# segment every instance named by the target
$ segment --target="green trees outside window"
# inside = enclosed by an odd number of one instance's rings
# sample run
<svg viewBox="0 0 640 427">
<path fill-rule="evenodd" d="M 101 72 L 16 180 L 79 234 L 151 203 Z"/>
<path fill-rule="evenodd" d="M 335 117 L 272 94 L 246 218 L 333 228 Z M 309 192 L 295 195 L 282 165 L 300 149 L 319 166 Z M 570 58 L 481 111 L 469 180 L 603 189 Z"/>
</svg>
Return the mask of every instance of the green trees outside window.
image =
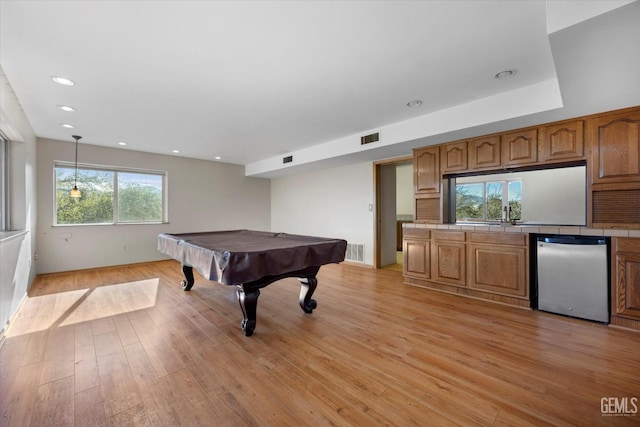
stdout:
<svg viewBox="0 0 640 427">
<path fill-rule="evenodd" d="M 69 192 L 73 188 L 75 180 L 75 168 L 55 166 L 56 225 L 78 224 L 98 224 L 160 222 L 164 221 L 164 174 L 108 170 L 94 170 L 79 167 L 77 177 L 77 185 L 83 195 L 79 199 L 69 198 Z"/>
<path fill-rule="evenodd" d="M 522 187 L 521 179 L 512 181 L 499 181 L 466 183 L 462 184 L 456 184 L 456 221 L 498 221 L 506 219 L 505 209 L 510 210 L 509 219 L 520 219 L 522 215 L 521 201 Z"/>
</svg>

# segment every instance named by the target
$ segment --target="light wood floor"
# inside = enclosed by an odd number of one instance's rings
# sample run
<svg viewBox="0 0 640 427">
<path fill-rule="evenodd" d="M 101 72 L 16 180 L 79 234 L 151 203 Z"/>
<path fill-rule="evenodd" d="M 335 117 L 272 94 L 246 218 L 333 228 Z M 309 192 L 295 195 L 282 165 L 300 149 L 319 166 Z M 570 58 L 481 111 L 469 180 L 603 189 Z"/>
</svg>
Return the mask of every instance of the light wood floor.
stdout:
<svg viewBox="0 0 640 427">
<path fill-rule="evenodd" d="M 640 398 L 640 334 L 612 329 L 602 325 L 549 314 L 506 307 L 404 285 L 400 273 L 343 265 L 321 267 L 317 292 L 318 309 L 306 316 L 297 304 L 298 282 L 289 278 L 264 288 L 258 302 L 258 325 L 253 337 L 244 337 L 239 326 L 241 313 L 232 288 L 198 278 L 192 292 L 183 292 L 178 284 L 182 277 L 178 263 L 166 261 L 124 267 L 40 276 L 0 348 L 0 421 L 3 426 L 185 425 L 228 426 L 469 425 L 539 426 L 638 425 L 640 417 L 606 417 L 601 414 L 601 398 Z"/>
</svg>

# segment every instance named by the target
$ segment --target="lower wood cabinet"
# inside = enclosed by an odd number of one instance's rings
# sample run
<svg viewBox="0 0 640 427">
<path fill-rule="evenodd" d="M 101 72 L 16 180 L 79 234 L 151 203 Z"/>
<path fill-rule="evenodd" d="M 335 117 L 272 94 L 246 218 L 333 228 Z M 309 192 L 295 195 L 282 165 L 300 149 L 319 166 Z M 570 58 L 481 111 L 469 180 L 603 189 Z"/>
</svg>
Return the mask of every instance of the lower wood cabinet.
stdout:
<svg viewBox="0 0 640 427">
<path fill-rule="evenodd" d="M 415 277 L 425 279 L 430 279 L 430 243 L 428 240 L 412 239 L 405 238 L 403 245 L 403 272 L 405 276 Z"/>
<path fill-rule="evenodd" d="M 474 289 L 529 299 L 529 287 L 528 252 L 526 235 L 518 233 L 509 233 L 505 234 L 473 232 L 469 237 L 469 266 L 468 287 Z"/>
<path fill-rule="evenodd" d="M 432 233 L 431 249 L 431 262 L 432 280 L 439 282 L 451 284 L 459 286 L 466 286 L 466 233 L 451 231 L 447 232 L 441 231 L 436 231 Z"/>
<path fill-rule="evenodd" d="M 611 325 L 635 329 L 640 329 L 640 239 L 636 238 L 612 238 L 612 261 L 611 272 L 612 276 L 611 285 Z"/>
<path fill-rule="evenodd" d="M 530 308 L 528 256 L 529 252 L 527 233 L 470 232 L 451 230 L 429 230 L 407 228 L 403 244 L 404 256 L 404 280 L 406 284 L 522 307 Z"/>
</svg>

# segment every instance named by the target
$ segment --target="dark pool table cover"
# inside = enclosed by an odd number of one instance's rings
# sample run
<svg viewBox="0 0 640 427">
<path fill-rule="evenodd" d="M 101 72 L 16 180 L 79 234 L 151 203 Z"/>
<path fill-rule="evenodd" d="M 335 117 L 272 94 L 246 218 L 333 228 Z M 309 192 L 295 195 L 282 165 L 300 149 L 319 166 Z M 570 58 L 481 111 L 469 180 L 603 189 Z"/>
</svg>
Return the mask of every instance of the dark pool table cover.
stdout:
<svg viewBox="0 0 640 427">
<path fill-rule="evenodd" d="M 269 276 L 273 276 L 314 266 L 319 266 L 330 263 L 338 263 L 344 260 L 347 242 L 343 240 L 282 233 L 276 233 L 246 230 L 223 231 L 173 234 L 163 233 L 158 236 L 158 250 L 187 266 L 193 267 L 205 278 L 228 285 L 237 285 L 254 281 Z"/>
</svg>

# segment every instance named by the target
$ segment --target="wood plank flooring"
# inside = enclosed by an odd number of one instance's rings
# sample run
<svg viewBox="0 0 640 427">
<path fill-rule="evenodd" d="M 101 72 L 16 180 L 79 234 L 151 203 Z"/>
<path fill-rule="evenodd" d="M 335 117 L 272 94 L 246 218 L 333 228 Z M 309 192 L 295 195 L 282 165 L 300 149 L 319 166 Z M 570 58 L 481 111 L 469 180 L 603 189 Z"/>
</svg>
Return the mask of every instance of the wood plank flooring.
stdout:
<svg viewBox="0 0 640 427">
<path fill-rule="evenodd" d="M 522 310 L 404 285 L 398 272 L 339 265 L 321 267 L 316 294 L 318 308 L 309 316 L 297 306 L 299 283 L 288 278 L 264 288 L 259 299 L 257 329 L 252 337 L 244 337 L 239 326 L 241 315 L 234 288 L 207 281 L 198 276 L 192 292 L 181 291 L 182 272 L 174 260 L 126 266 L 39 276 L 0 348 L 0 425 L 5 426 L 246 426 L 357 426 L 368 425 L 413 426 L 535 426 L 640 425 L 640 415 L 604 416 L 600 399 L 614 397 L 620 401 L 640 398 L 640 334 L 541 312 Z"/>
</svg>

